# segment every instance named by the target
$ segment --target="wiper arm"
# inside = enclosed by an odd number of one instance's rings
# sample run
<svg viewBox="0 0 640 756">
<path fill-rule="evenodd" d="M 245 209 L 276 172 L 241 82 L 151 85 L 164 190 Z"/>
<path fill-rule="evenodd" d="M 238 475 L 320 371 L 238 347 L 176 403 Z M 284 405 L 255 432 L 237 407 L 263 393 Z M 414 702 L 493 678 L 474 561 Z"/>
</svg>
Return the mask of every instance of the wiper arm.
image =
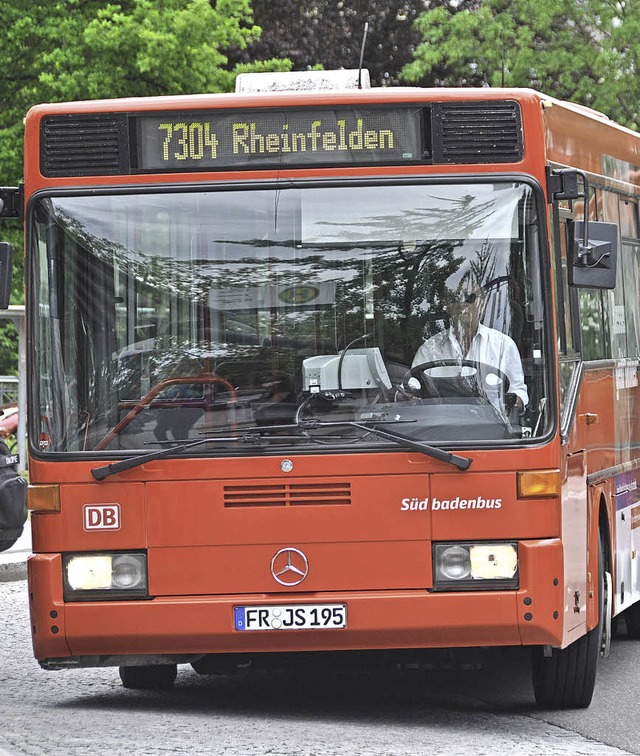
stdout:
<svg viewBox="0 0 640 756">
<path fill-rule="evenodd" d="M 160 450 L 136 456 L 100 467 L 91 470 L 92 477 L 99 481 L 117 473 L 137 467 L 149 462 L 167 457 L 173 454 L 179 454 L 188 449 L 209 443 L 234 442 L 259 444 L 261 440 L 260 435 L 266 432 L 279 431 L 293 429 L 300 430 L 302 426 L 298 424 L 281 424 L 283 425 L 255 426 L 241 429 L 241 435 L 229 437 L 209 436 L 205 438 L 169 446 Z M 226 429 L 219 432 L 229 432 Z"/>
<path fill-rule="evenodd" d="M 371 433 L 381 438 L 391 440 L 440 461 L 454 465 L 463 471 L 469 468 L 473 460 L 468 458 L 457 455 L 429 445 L 423 442 L 417 441 L 392 431 L 379 429 L 373 425 L 365 424 L 355 421 L 347 421 L 327 422 L 317 421 L 310 423 L 307 420 L 307 427 L 340 426 L 351 426 Z"/>
<path fill-rule="evenodd" d="M 260 443 L 260 438 L 255 435 L 255 429 L 251 429 L 254 433 L 245 433 L 242 435 L 224 438 L 220 437 L 212 438 L 210 437 L 167 447 L 163 449 L 145 454 L 138 455 L 128 459 L 113 463 L 97 468 L 92 469 L 91 473 L 94 478 L 99 481 L 111 475 L 140 466 L 148 462 L 167 457 L 173 454 L 177 454 L 194 447 L 208 443 L 232 442 L 251 443 Z"/>
<path fill-rule="evenodd" d="M 305 431 L 323 427 L 351 426 L 403 445 L 440 461 L 454 465 L 464 471 L 471 465 L 472 459 L 459 456 L 391 431 L 385 431 L 367 423 L 352 421 L 325 422 L 321 421 L 303 421 L 299 423 L 265 426 L 257 426 L 241 429 L 242 433 L 238 436 L 224 437 L 211 436 L 186 443 L 169 446 L 163 449 L 105 465 L 91 470 L 92 477 L 100 482 L 111 475 L 140 466 L 148 462 L 165 458 L 173 454 L 179 454 L 188 449 L 209 443 L 223 443 L 234 442 L 260 444 L 262 434 L 266 432 L 280 431 L 294 429 Z M 411 420 L 403 421 L 392 421 L 378 420 L 375 424 L 406 422 L 416 422 Z"/>
</svg>

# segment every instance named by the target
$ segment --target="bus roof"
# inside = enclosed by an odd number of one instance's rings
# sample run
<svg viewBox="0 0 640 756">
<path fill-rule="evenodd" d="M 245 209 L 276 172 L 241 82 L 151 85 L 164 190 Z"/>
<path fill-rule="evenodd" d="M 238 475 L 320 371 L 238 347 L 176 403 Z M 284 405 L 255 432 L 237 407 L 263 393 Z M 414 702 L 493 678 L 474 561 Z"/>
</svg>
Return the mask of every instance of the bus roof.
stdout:
<svg viewBox="0 0 640 756">
<path fill-rule="evenodd" d="M 107 113 L 141 115 L 153 112 L 191 111 L 214 109 L 238 111 L 255 108 L 277 109 L 282 108 L 363 106 L 368 105 L 427 105 L 431 103 L 478 103 L 514 101 L 520 103 L 527 144 L 539 155 L 539 164 L 546 162 L 573 167 L 640 187 L 640 135 L 610 120 L 603 114 L 586 107 L 554 98 L 529 88 L 438 88 L 392 87 L 387 88 L 340 89 L 332 90 L 271 91 L 142 97 L 43 104 L 32 107 L 27 116 L 27 129 L 32 128 L 43 116 L 69 116 Z"/>
</svg>

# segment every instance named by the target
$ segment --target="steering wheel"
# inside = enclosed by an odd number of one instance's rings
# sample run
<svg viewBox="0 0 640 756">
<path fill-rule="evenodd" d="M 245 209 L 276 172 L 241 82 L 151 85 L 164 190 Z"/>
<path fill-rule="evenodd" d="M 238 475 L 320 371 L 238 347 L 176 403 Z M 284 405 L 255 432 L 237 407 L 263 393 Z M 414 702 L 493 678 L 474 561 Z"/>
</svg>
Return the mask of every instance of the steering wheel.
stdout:
<svg viewBox="0 0 640 756">
<path fill-rule="evenodd" d="M 436 398 L 441 396 L 433 380 L 456 381 L 461 378 L 475 377 L 475 392 L 470 388 L 463 393 L 457 392 L 460 396 L 481 396 L 481 389 L 485 388 L 494 389 L 499 388 L 501 396 L 505 397 L 508 392 L 510 384 L 508 376 L 502 371 L 494 366 L 479 361 L 467 359 L 441 359 L 421 363 L 410 368 L 405 377 L 414 377 L 420 382 L 421 398 Z M 474 371 L 467 376 L 463 374 L 448 376 L 426 376 L 427 371 L 442 367 L 455 367 L 470 368 Z M 487 382 L 493 376 L 494 382 Z M 465 389 L 469 385 L 465 382 Z"/>
</svg>

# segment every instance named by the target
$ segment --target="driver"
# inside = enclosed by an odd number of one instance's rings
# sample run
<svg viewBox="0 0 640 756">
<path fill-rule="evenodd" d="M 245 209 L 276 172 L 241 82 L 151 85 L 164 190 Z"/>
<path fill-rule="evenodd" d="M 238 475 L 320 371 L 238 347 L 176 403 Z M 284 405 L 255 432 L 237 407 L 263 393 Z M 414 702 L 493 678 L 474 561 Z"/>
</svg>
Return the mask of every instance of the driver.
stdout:
<svg viewBox="0 0 640 756">
<path fill-rule="evenodd" d="M 486 326 L 480 322 L 483 302 L 483 288 L 475 284 L 470 284 L 468 279 L 462 281 L 457 290 L 453 292 L 449 304 L 450 327 L 427 339 L 418 349 L 412 363 L 412 368 L 425 363 L 443 360 L 467 360 L 496 368 L 506 375 L 509 380 L 508 392 L 516 396 L 516 407 L 520 410 L 524 409 L 528 401 L 528 393 L 524 378 L 520 355 L 517 346 L 511 337 L 496 329 Z M 434 377 L 449 377 L 465 375 L 465 367 L 445 366 L 429 370 L 429 374 Z"/>
</svg>

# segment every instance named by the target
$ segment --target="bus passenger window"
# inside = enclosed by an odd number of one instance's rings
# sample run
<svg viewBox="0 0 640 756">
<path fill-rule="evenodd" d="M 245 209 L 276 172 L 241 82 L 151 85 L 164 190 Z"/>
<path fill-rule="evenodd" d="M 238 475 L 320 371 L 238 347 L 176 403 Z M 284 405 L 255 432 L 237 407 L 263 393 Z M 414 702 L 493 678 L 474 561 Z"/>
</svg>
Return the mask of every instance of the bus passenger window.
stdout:
<svg viewBox="0 0 640 756">
<path fill-rule="evenodd" d="M 605 312 L 601 290 L 582 289 L 579 294 L 580 310 L 581 344 L 581 351 L 583 360 L 591 360 L 605 358 L 609 352 L 607 344 L 608 328 L 606 329 Z"/>
<path fill-rule="evenodd" d="M 633 239 L 638 239 L 638 209 L 637 204 L 634 200 L 624 199 L 620 199 L 619 209 L 620 213 L 620 232 L 621 236 Z"/>
<path fill-rule="evenodd" d="M 638 306 L 640 294 L 640 244 L 622 243 L 621 265 L 623 274 L 624 288 L 627 357 L 640 357 L 640 316 L 638 312 Z"/>
</svg>

